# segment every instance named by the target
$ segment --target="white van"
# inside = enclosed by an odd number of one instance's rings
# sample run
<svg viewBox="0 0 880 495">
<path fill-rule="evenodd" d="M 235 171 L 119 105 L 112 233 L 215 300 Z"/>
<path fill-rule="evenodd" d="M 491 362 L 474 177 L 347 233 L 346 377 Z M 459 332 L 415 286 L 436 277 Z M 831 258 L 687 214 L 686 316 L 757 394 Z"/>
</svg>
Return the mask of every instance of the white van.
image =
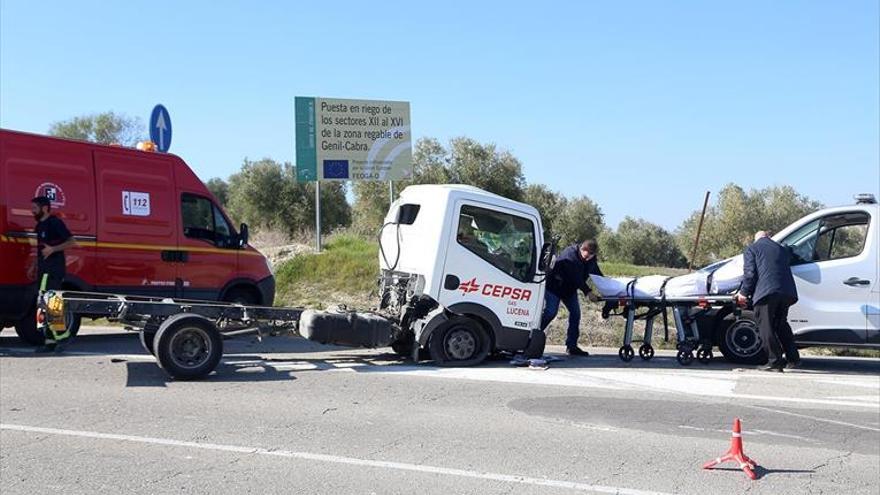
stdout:
<svg viewBox="0 0 880 495">
<path fill-rule="evenodd" d="M 880 349 L 880 207 L 872 194 L 856 195 L 857 204 L 823 209 L 798 220 L 776 234 L 773 239 L 792 248 L 799 259 L 792 267 L 800 301 L 789 310 L 789 321 L 799 347 L 828 346 Z M 729 360 L 746 363 L 756 363 L 766 359 L 761 338 L 752 314 L 745 312 L 744 317 L 734 322 L 732 315 L 720 311 L 701 320 L 699 326 L 702 335 L 713 335 L 715 343 Z"/>
</svg>

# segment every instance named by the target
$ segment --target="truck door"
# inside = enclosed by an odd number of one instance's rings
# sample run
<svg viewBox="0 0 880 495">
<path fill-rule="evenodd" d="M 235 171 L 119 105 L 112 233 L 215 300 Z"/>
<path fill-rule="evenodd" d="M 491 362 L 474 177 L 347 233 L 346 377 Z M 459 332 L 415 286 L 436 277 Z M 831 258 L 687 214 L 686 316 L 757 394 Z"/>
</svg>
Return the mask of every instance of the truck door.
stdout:
<svg viewBox="0 0 880 495">
<path fill-rule="evenodd" d="M 876 274 L 876 256 L 872 260 L 871 253 L 875 251 L 876 236 L 868 236 L 868 228 L 872 219 L 866 211 L 851 211 L 831 214 L 809 222 L 785 238 L 781 242 L 792 247 L 797 258 L 792 268 L 799 296 L 799 302 L 790 309 L 789 319 L 798 342 L 849 344 L 865 344 L 867 339 L 867 317 L 865 309 Z"/>
<path fill-rule="evenodd" d="M 539 328 L 543 301 L 542 284 L 534 282 L 538 255 L 537 219 L 521 213 L 475 202 L 460 201 L 456 204 L 452 230 L 449 237 L 439 303 L 450 309 L 463 304 L 484 308 L 493 314 L 500 323 L 497 346 L 501 348 L 516 347 L 528 339 L 530 329 Z M 504 341 L 509 341 L 512 345 L 506 346 Z"/>
<path fill-rule="evenodd" d="M 139 157 L 127 151 L 114 152 L 96 151 L 94 155 L 96 175 L 99 224 L 97 250 L 99 260 L 97 284 L 101 290 L 128 294 L 164 297 L 178 297 L 177 229 L 178 223 L 174 198 L 174 183 L 170 161 L 145 153 Z"/>
<path fill-rule="evenodd" d="M 195 193 L 183 192 L 179 198 L 181 222 L 180 250 L 183 256 L 179 273 L 185 298 L 205 300 L 218 300 L 226 284 L 238 275 L 238 258 L 240 250 L 235 242 L 236 236 L 230 224 L 219 208 L 208 198 Z"/>
</svg>

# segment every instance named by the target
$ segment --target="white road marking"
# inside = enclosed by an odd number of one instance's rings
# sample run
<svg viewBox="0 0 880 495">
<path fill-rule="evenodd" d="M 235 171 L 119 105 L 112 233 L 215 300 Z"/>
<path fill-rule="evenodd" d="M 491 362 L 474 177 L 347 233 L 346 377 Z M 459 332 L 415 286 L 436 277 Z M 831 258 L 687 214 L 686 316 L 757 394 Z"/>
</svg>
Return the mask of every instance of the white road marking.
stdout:
<svg viewBox="0 0 880 495">
<path fill-rule="evenodd" d="M 524 476 L 493 473 L 417 464 L 375 460 L 305 452 L 282 450 L 271 450 L 263 448 L 184 441 L 160 438 L 41 427 L 0 423 L 0 430 L 4 430 L 84 438 L 166 446 L 278 457 L 357 466 L 451 476 L 534 486 L 539 486 L 608 494 L 635 495 L 670 495 L 665 492 L 651 491 L 599 485 L 560 480 L 547 479 Z"/>
<path fill-rule="evenodd" d="M 829 399 L 851 400 L 870 403 L 880 406 L 880 396 L 876 395 L 846 395 L 848 396 L 829 397 Z"/>
<path fill-rule="evenodd" d="M 875 390 L 880 390 L 880 377 L 870 377 L 863 379 L 857 378 L 823 379 L 815 380 L 819 383 L 831 384 L 837 386 L 849 386 L 867 388 Z"/>
<path fill-rule="evenodd" d="M 845 422 L 807 415 L 760 406 L 742 404 L 738 404 L 742 407 L 755 409 L 787 415 L 832 424 L 871 431 L 880 432 L 880 428 L 877 428 Z"/>
<path fill-rule="evenodd" d="M 757 429 L 744 431 L 742 434 L 747 436 L 760 435 L 774 436 L 778 437 L 795 439 L 811 443 L 816 443 L 816 441 L 811 439 L 799 436 Z M 703 428 L 686 425 L 679 425 L 678 428 L 683 429 L 717 433 L 731 434 L 729 430 Z"/>
</svg>

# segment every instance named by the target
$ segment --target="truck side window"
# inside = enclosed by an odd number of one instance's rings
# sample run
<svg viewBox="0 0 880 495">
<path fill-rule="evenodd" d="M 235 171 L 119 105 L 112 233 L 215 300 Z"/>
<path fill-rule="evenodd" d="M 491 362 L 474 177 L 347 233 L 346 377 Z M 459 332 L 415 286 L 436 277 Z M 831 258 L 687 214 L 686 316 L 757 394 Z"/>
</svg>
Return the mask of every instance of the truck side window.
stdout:
<svg viewBox="0 0 880 495">
<path fill-rule="evenodd" d="M 796 263 L 808 263 L 814 261 L 814 253 L 820 224 L 822 220 L 814 220 L 797 229 L 797 230 L 781 240 L 781 244 L 788 246 L 791 248 L 796 258 Z"/>
<path fill-rule="evenodd" d="M 213 206 L 214 218 L 214 230 L 218 236 L 223 236 L 228 238 L 231 234 L 231 228 L 219 209 L 215 206 Z"/>
<path fill-rule="evenodd" d="M 813 221 L 801 227 L 781 241 L 782 244 L 790 246 L 797 258 L 797 263 L 806 263 L 845 258 L 859 255 L 863 251 L 867 237 L 868 226 L 870 222 L 870 216 L 864 212 L 849 212 L 830 215 Z"/>
<path fill-rule="evenodd" d="M 868 226 L 870 221 L 869 215 L 860 212 L 835 215 L 823 218 L 816 245 L 816 252 L 814 258 L 817 261 L 835 260 L 859 255 L 863 251 L 867 237 Z"/>
<path fill-rule="evenodd" d="M 228 223 L 219 210 L 210 199 L 192 194 L 183 194 L 181 201 L 181 211 L 183 223 L 183 234 L 189 238 L 203 240 L 214 244 L 220 247 L 229 247 L 232 231 Z"/>
<path fill-rule="evenodd" d="M 473 206 L 466 205 L 461 207 L 457 229 L 457 243 L 509 275 L 521 281 L 529 281 L 535 264 L 535 251 L 534 225 L 531 220 L 509 214 Z"/>
</svg>

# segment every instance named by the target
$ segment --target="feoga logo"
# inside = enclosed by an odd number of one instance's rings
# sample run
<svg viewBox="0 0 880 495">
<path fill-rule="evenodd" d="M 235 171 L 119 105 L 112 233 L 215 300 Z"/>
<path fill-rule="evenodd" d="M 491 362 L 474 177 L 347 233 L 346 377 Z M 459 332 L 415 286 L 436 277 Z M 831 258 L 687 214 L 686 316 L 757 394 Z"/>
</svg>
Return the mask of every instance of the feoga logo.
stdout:
<svg viewBox="0 0 880 495">
<path fill-rule="evenodd" d="M 532 294 L 531 290 L 497 284 L 481 284 L 477 283 L 476 278 L 472 278 L 471 280 L 461 283 L 458 289 L 466 295 L 470 293 L 480 291 L 480 294 L 486 296 L 507 299 L 529 301 Z"/>
</svg>

